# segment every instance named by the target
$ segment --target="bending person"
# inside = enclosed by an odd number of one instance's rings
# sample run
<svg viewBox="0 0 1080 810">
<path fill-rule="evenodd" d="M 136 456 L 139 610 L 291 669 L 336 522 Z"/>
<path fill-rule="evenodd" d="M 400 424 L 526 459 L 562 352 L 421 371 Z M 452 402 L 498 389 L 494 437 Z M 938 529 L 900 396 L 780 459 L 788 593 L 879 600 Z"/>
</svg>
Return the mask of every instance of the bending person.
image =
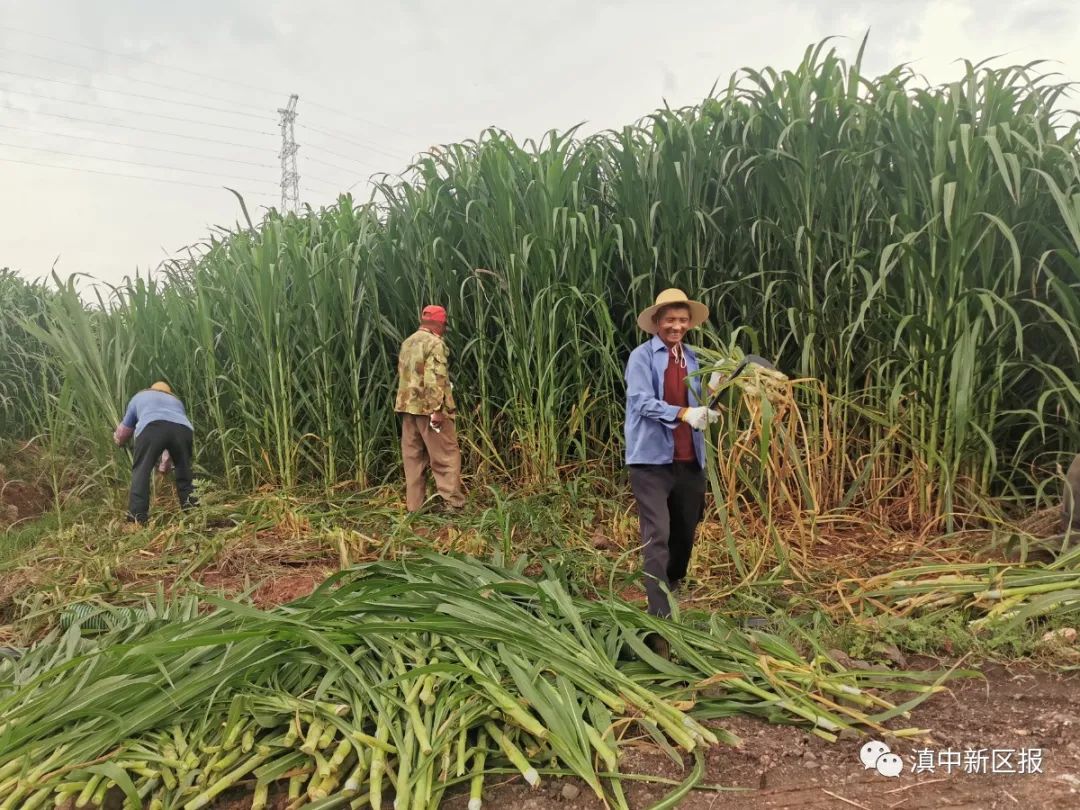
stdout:
<svg viewBox="0 0 1080 810">
<path fill-rule="evenodd" d="M 134 435 L 134 452 L 127 521 L 139 524 L 147 523 L 149 515 L 150 481 L 154 468 L 165 451 L 175 470 L 175 483 L 180 506 L 185 509 L 195 506 L 192 466 L 193 450 L 193 429 L 181 400 L 175 396 L 167 383 L 159 381 L 132 396 L 122 421 L 115 430 L 113 437 L 116 445 L 123 445 Z"/>
</svg>

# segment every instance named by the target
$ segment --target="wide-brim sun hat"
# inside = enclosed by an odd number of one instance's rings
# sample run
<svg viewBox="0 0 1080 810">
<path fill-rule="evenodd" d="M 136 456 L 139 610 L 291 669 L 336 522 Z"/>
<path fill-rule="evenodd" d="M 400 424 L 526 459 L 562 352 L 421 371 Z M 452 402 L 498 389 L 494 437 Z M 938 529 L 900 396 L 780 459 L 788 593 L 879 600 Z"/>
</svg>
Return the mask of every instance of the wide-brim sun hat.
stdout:
<svg viewBox="0 0 1080 810">
<path fill-rule="evenodd" d="M 169 394 L 172 394 L 172 390 L 170 386 L 166 383 L 162 381 L 157 381 L 152 384 L 149 389 L 162 392 Z"/>
<path fill-rule="evenodd" d="M 663 307 L 675 304 L 683 305 L 689 307 L 691 320 L 690 328 L 696 327 L 708 320 L 709 314 L 708 307 L 702 303 L 689 299 L 682 290 L 675 288 L 669 288 L 659 293 L 653 305 L 645 309 L 638 315 L 637 322 L 639 327 L 644 331 L 650 334 L 657 334 L 657 325 L 654 320 L 655 314 Z"/>
</svg>

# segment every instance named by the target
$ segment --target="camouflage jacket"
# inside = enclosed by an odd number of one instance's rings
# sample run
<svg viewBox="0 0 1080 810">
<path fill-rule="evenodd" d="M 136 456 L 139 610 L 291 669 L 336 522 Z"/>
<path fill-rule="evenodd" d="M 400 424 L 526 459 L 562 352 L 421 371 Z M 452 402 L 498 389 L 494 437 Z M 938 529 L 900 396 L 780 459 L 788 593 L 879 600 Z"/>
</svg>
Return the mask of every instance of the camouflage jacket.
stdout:
<svg viewBox="0 0 1080 810">
<path fill-rule="evenodd" d="M 453 415 L 455 408 L 448 371 L 448 353 L 442 338 L 422 328 L 410 336 L 402 343 L 398 360 L 399 383 L 394 411 L 419 415 L 426 415 L 441 411 Z"/>
</svg>

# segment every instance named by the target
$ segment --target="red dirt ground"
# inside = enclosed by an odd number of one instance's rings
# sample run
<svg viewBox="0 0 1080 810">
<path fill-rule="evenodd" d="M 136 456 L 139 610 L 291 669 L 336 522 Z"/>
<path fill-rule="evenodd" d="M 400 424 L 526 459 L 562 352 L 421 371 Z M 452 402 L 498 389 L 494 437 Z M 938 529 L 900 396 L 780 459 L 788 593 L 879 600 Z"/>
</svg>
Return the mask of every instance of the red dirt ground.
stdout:
<svg viewBox="0 0 1080 810">
<path fill-rule="evenodd" d="M 35 485 L 9 476 L 5 467 L 0 464 L 0 528 L 9 526 L 17 521 L 25 520 L 41 514 L 49 508 L 50 504 L 49 494 L 42 488 Z"/>
<path fill-rule="evenodd" d="M 256 586 L 250 597 L 256 606 L 264 609 L 289 602 L 308 595 L 332 573 L 336 570 L 325 565 L 313 565 L 296 568 L 296 570 L 281 570 L 266 578 L 252 577 L 247 580 L 242 576 L 222 574 L 215 569 L 204 569 L 196 573 L 195 577 L 204 587 L 213 591 L 221 591 L 228 597 L 233 597 L 243 592 L 245 587 Z"/>
</svg>

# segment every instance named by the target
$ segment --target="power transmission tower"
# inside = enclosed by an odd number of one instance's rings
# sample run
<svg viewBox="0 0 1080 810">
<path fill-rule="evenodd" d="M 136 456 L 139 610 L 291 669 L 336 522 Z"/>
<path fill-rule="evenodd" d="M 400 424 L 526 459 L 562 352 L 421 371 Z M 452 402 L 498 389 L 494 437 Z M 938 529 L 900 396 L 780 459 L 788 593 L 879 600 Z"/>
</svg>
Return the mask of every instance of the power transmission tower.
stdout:
<svg viewBox="0 0 1080 810">
<path fill-rule="evenodd" d="M 282 146 L 280 154 L 281 164 L 281 213 L 296 212 L 299 208 L 299 175 L 296 158 L 298 147 L 295 141 L 294 124 L 297 115 L 296 108 L 298 100 L 298 94 L 292 94 L 289 98 L 287 107 L 277 109 L 281 117 L 280 124 L 282 139 Z"/>
</svg>

